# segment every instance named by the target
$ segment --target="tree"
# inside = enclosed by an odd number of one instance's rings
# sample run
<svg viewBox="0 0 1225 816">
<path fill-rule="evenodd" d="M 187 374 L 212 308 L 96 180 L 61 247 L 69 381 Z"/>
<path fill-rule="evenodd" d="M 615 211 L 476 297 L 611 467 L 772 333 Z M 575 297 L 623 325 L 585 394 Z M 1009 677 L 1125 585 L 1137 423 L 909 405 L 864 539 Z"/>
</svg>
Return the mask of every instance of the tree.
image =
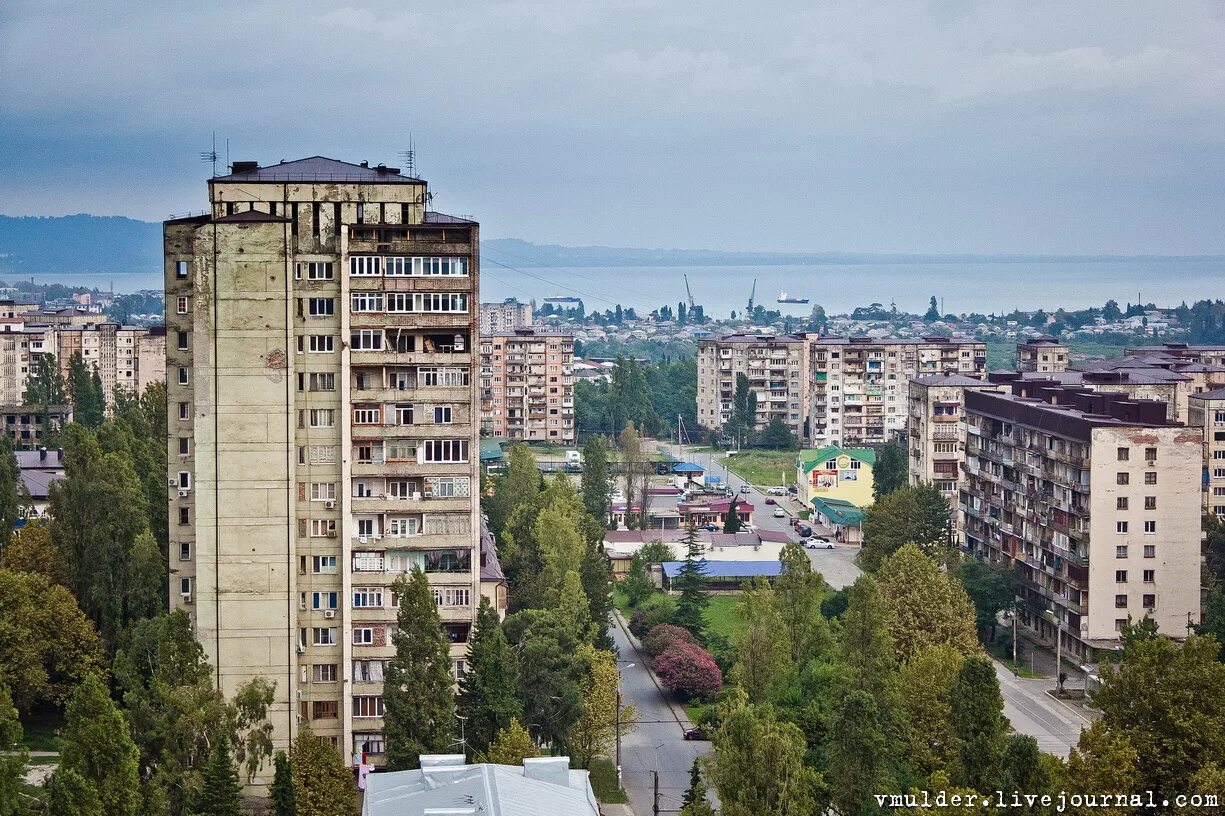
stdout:
<svg viewBox="0 0 1225 816">
<path fill-rule="evenodd" d="M 75 352 L 70 356 L 67 383 L 67 389 L 72 401 L 74 421 L 89 429 L 98 429 L 104 420 L 106 406 L 104 393 L 95 368 L 91 370 L 87 365 L 79 352 Z"/>
<path fill-rule="evenodd" d="M 527 610 L 508 617 L 504 625 L 508 640 L 519 655 L 519 677 L 518 696 L 523 706 L 524 720 L 538 727 L 535 735 L 538 742 L 551 744 L 562 753 L 566 752 L 568 738 L 572 727 L 582 713 L 582 697 L 580 684 L 587 668 L 577 654 L 581 644 L 579 636 L 555 610 Z"/>
<path fill-rule="evenodd" d="M 314 736 L 308 725 L 304 725 L 293 743 L 290 756 L 295 812 L 296 816 L 352 816 L 356 811 L 356 800 L 352 772 L 344 765 L 336 748 L 323 738 Z"/>
<path fill-rule="evenodd" d="M 936 298 L 933 294 L 930 299 L 929 306 L 922 319 L 927 322 L 932 322 L 940 320 L 941 317 Z"/>
<path fill-rule="evenodd" d="M 585 442 L 583 448 L 583 471 L 581 479 L 581 489 L 584 505 L 588 514 L 602 524 L 607 525 L 609 520 L 610 484 L 610 471 L 608 459 L 608 445 L 606 437 L 599 435 L 591 435 Z"/>
<path fill-rule="evenodd" d="M 677 625 L 669 624 L 661 624 L 652 628 L 642 640 L 644 651 L 652 658 L 656 657 L 675 645 L 682 643 L 697 643 L 689 630 Z"/>
<path fill-rule="evenodd" d="M 662 422 L 652 407 L 649 397 L 645 375 L 642 367 L 635 358 L 618 356 L 610 377 L 608 408 L 611 422 L 610 433 L 616 435 L 630 425 L 636 426 L 644 433 L 650 434 L 658 432 L 662 426 Z"/>
<path fill-rule="evenodd" d="M 975 625 L 981 637 L 990 642 L 995 641 L 995 631 L 1001 611 L 1013 608 L 1016 602 L 1018 579 L 1015 572 L 1004 564 L 989 564 L 973 558 L 963 558 L 952 571 L 952 575 L 957 578 L 974 605 L 975 613 Z"/>
<path fill-rule="evenodd" d="M 7 545 L 0 549 L 0 565 L 6 569 L 15 572 L 35 573 L 44 576 L 50 583 L 66 586 L 67 577 L 62 560 L 55 548 L 48 525 L 38 520 L 28 520 L 22 527 L 14 531 Z"/>
<path fill-rule="evenodd" d="M 396 653 L 387 666 L 384 688 L 384 717 L 388 767 L 394 770 L 417 768 L 420 754 L 443 752 L 451 742 L 455 732 L 453 683 L 448 641 L 444 634 L 431 588 L 424 572 L 416 568 L 409 577 L 400 576 L 392 587 L 399 599 L 396 631 L 392 638 Z"/>
<path fill-rule="evenodd" d="M 1077 745 L 1072 748 L 1068 758 L 1067 778 L 1087 790 L 1127 793 L 1141 790 L 1143 785 L 1139 754 L 1126 735 L 1099 720 L 1081 732 Z M 1069 812 L 1087 815 L 1098 811 L 1086 809 L 1078 812 L 1073 810 Z"/>
<path fill-rule="evenodd" d="M 104 669 L 102 645 L 90 621 L 83 615 L 71 593 L 61 586 L 50 584 L 44 576 L 0 569 L 0 653 L 0 684 L 7 687 L 17 708 L 26 712 L 39 702 L 62 704 L 84 678 Z"/>
<path fill-rule="evenodd" d="M 700 759 L 695 758 L 691 766 L 690 775 L 690 783 L 682 798 L 681 816 L 716 816 L 714 811 L 708 800 L 707 786 L 703 780 Z"/>
<path fill-rule="evenodd" d="M 21 496 L 22 484 L 18 467 L 11 440 L 6 433 L 0 433 L 0 551 L 7 545 L 16 521 L 21 515 L 23 502 Z"/>
<path fill-rule="evenodd" d="M 641 551 L 632 555 L 629 571 L 626 578 L 622 583 L 621 588 L 628 598 L 631 607 L 636 607 L 655 592 L 655 586 L 646 575 L 646 562 Z"/>
<path fill-rule="evenodd" d="M 804 763 L 805 742 L 802 732 L 793 724 L 777 721 L 768 709 L 745 705 L 730 711 L 724 718 L 714 740 L 712 777 L 721 805 L 721 816 L 810 816 L 817 811 L 814 793 L 819 783 L 818 774 Z"/>
<path fill-rule="evenodd" d="M 757 417 L 757 394 L 751 389 L 747 375 L 742 372 L 737 374 L 733 398 L 732 413 L 724 427 L 724 435 L 742 446 L 746 444 L 756 427 Z"/>
<path fill-rule="evenodd" d="M 518 719 L 512 719 L 509 725 L 498 732 L 488 749 L 480 758 L 482 762 L 505 765 L 521 766 L 524 759 L 538 757 L 540 752 L 533 742 L 529 733 L 520 723 Z"/>
<path fill-rule="evenodd" d="M 270 803 L 273 816 L 296 816 L 293 781 L 289 758 L 284 751 L 277 751 L 275 756 L 274 763 L 275 768 L 273 781 L 270 788 Z"/>
<path fill-rule="evenodd" d="M 873 484 L 873 500 L 879 502 L 881 498 L 892 493 L 907 483 L 908 467 L 905 451 L 902 447 L 896 444 L 886 444 L 879 448 L 872 470 Z"/>
<path fill-rule="evenodd" d="M 751 585 L 747 585 L 736 608 L 744 622 L 744 631 L 734 640 L 739 658 L 732 672 L 732 678 L 746 693 L 751 704 L 767 702 L 784 687 L 794 668 L 791 662 L 791 645 L 787 638 L 783 620 L 774 602 L 774 591 L 764 578 L 756 578 Z"/>
<path fill-rule="evenodd" d="M 866 571 L 873 572 L 879 569 L 885 558 L 906 543 L 914 543 L 924 552 L 943 561 L 950 551 L 949 539 L 951 514 L 947 501 L 933 485 L 925 484 L 916 486 L 904 486 L 885 496 L 865 511 L 862 524 L 864 543 L 858 558 L 859 565 Z"/>
<path fill-rule="evenodd" d="M 23 779 L 25 766 L 28 756 L 23 744 L 23 730 L 9 692 L 8 688 L 0 683 L 0 744 L 5 750 L 0 756 L 0 816 L 19 816 L 26 811 L 21 803 Z"/>
<path fill-rule="evenodd" d="M 828 622 L 821 613 L 821 604 L 828 587 L 820 574 L 812 570 L 811 562 L 802 546 L 794 542 L 783 545 L 779 559 L 783 568 L 774 586 L 775 602 L 785 627 L 792 650 L 792 660 L 797 667 L 802 667 L 810 660 L 830 653 L 833 640 Z"/>
<path fill-rule="evenodd" d="M 791 428 L 782 418 L 776 415 L 772 417 L 765 428 L 760 434 L 757 441 L 759 447 L 781 450 L 796 450 L 800 447 L 798 440 Z"/>
<path fill-rule="evenodd" d="M 497 613 L 486 598 L 482 596 L 468 653 L 468 670 L 461 681 L 458 702 L 458 713 L 465 718 L 464 732 L 470 754 L 475 755 L 486 750 L 499 731 L 507 727 L 512 720 L 522 716 L 522 705 L 515 696 L 518 680 L 518 669 L 514 654 L 508 644 Z"/>
<path fill-rule="evenodd" d="M 868 692 L 852 690 L 837 703 L 831 733 L 838 736 L 827 745 L 829 756 L 828 780 L 832 805 L 841 814 L 855 814 L 878 812 L 873 806 L 873 795 L 889 789 L 889 775 L 886 764 L 890 749 L 883 721 L 875 699 Z"/>
<path fill-rule="evenodd" d="M 1202 519 L 1202 527 L 1205 534 L 1204 550 L 1206 557 L 1206 563 L 1211 579 L 1211 585 L 1225 587 L 1225 524 L 1213 513 L 1205 513 Z"/>
<path fill-rule="evenodd" d="M 48 806 L 48 812 L 57 816 L 103 816 L 104 811 L 96 788 L 78 773 L 70 769 L 66 769 L 61 766 L 51 776 L 46 783 Z"/>
<path fill-rule="evenodd" d="M 974 608 L 961 586 L 940 570 L 936 562 L 912 544 L 906 544 L 884 560 L 877 575 L 877 580 L 886 608 L 886 624 L 892 637 L 897 658 L 904 665 L 916 651 L 931 645 L 949 644 L 965 655 L 975 654 L 979 649 L 974 623 Z"/>
<path fill-rule="evenodd" d="M 685 699 L 710 700 L 722 689 L 722 676 L 717 664 L 708 652 L 696 642 L 676 642 L 657 656 L 653 662 L 654 669 L 667 689 Z"/>
<path fill-rule="evenodd" d="M 594 643 L 597 648 L 609 650 L 615 648 L 612 640 L 608 633 L 608 628 L 613 608 L 612 590 L 613 580 L 610 560 L 604 551 L 601 536 L 599 540 L 590 537 L 587 541 L 580 570 L 580 581 L 588 603 L 588 612 Z"/>
<path fill-rule="evenodd" d="M 618 690 L 620 678 L 613 653 L 597 650 L 587 644 L 580 655 L 586 664 L 586 672 L 580 684 L 582 700 L 582 713 L 572 728 L 569 738 L 570 755 L 573 763 L 586 769 L 595 756 L 608 754 L 612 749 L 618 730 Z M 636 708 L 632 705 L 620 706 L 620 727 L 622 736 L 636 728 Z"/>
<path fill-rule="evenodd" d="M 1200 635 L 1211 635 L 1222 645 L 1217 659 L 1225 664 L 1225 593 L 1220 586 L 1214 586 L 1209 592 L 1208 597 L 1204 605 L 1204 611 L 1201 623 L 1195 626 L 1195 632 Z"/>
<path fill-rule="evenodd" d="M 965 658 L 952 689 L 950 708 L 950 724 L 957 749 L 954 782 L 972 787 L 976 790 L 993 790 L 998 780 L 997 776 L 1008 724 L 1003 714 L 1003 702 L 993 662 L 988 658 L 977 655 Z"/>
<path fill-rule="evenodd" d="M 241 802 L 241 788 L 239 784 L 237 771 L 231 756 L 228 739 L 223 734 L 215 743 L 203 773 L 203 787 L 193 810 L 196 816 L 238 816 L 242 813 Z"/>
<path fill-rule="evenodd" d="M 577 575 L 582 566 L 586 545 L 580 529 L 582 519 L 579 515 L 581 509 L 559 502 L 554 502 L 542 510 L 537 517 L 534 529 L 534 539 L 539 550 L 544 570 L 545 602 L 556 605 L 561 592 L 565 576 L 572 572 Z"/>
<path fill-rule="evenodd" d="M 659 564 L 665 562 L 676 560 L 676 554 L 672 546 L 661 541 L 657 540 L 644 544 L 638 551 L 641 556 L 645 564 Z"/>
<path fill-rule="evenodd" d="M 734 495 L 729 501 L 728 508 L 722 519 L 723 523 L 722 532 L 732 534 L 739 532 L 743 524 L 737 509 L 738 505 L 738 498 Z"/>
<path fill-rule="evenodd" d="M 43 353 L 37 359 L 30 373 L 26 388 L 26 404 L 42 407 L 64 405 L 69 402 L 63 378 L 54 354 Z"/>
<path fill-rule="evenodd" d="M 517 444 L 510 447 L 506 471 L 495 483 L 492 497 L 482 503 L 487 511 L 490 527 L 498 537 L 500 545 L 508 523 L 515 510 L 531 506 L 541 489 L 541 479 L 534 455 L 527 445 Z M 506 555 L 499 550 L 500 554 L 505 561 Z"/>
<path fill-rule="evenodd" d="M 848 672 L 850 688 L 867 691 L 873 696 L 879 707 L 887 707 L 897 693 L 897 664 L 892 637 L 888 628 L 888 611 L 876 581 L 870 576 L 865 575 L 857 579 L 847 590 L 848 603 L 843 615 L 838 639 L 840 662 Z"/>
<path fill-rule="evenodd" d="M 650 525 L 648 487 L 650 470 L 650 466 L 639 431 L 632 422 L 624 427 L 619 438 L 625 488 L 625 521 L 628 529 L 647 529 Z"/>
<path fill-rule="evenodd" d="M 1006 736 L 1000 762 L 1000 786 L 1003 791 L 1022 791 L 1035 794 L 1052 793 L 1051 779 L 1036 741 L 1033 737 L 1016 733 Z M 1033 814 L 1046 813 L 1047 809 L 1037 805 L 1025 805 L 1015 811 L 1019 814 Z"/>
<path fill-rule="evenodd" d="M 964 656 L 949 644 L 937 644 L 920 648 L 899 671 L 899 686 L 907 691 L 900 698 L 907 728 L 906 732 L 905 755 L 923 776 L 949 768 L 955 756 L 956 746 L 950 725 L 952 689 L 959 675 Z"/>
<path fill-rule="evenodd" d="M 705 563 L 702 559 L 702 547 L 697 538 L 696 528 L 691 520 L 682 541 L 686 549 L 686 558 L 672 583 L 672 590 L 680 592 L 672 622 L 689 630 L 698 641 L 702 640 L 705 632 L 705 616 L 709 603 L 709 592 L 705 589 L 706 577 Z"/>
<path fill-rule="evenodd" d="M 629 626 L 631 633 L 640 638 L 645 636 L 652 628 L 665 623 L 672 623 L 676 609 L 676 603 L 671 596 L 660 593 L 653 593 L 638 605 L 630 619 Z"/>
<path fill-rule="evenodd" d="M 139 753 L 130 735 L 128 720 L 110 698 L 106 687 L 96 674 L 89 674 L 81 682 L 68 702 L 62 736 L 60 764 L 56 773 L 75 773 L 95 792 L 104 816 L 127 816 L 137 811 L 140 799 L 138 767 Z"/>
</svg>

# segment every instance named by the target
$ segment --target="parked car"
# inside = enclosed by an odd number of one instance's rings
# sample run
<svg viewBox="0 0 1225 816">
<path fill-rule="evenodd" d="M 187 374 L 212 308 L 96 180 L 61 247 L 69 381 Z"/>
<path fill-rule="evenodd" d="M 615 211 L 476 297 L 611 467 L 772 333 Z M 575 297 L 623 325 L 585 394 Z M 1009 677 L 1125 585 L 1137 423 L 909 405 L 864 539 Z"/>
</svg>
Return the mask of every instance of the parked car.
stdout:
<svg viewBox="0 0 1225 816">
<path fill-rule="evenodd" d="M 797 531 L 800 535 L 804 537 L 808 537 L 812 536 L 813 532 L 812 528 L 808 524 L 801 523 L 796 526 Z"/>
<path fill-rule="evenodd" d="M 719 532 L 719 526 L 713 523 L 708 523 L 700 528 L 709 532 Z"/>
<path fill-rule="evenodd" d="M 822 549 L 831 550 L 835 549 L 835 545 L 823 537 L 818 536 L 804 539 L 800 542 L 806 549 Z"/>
<path fill-rule="evenodd" d="M 765 500 L 765 504 L 770 505 L 775 505 L 776 503 L 775 499 L 771 498 L 766 498 Z"/>
<path fill-rule="evenodd" d="M 751 493 L 751 489 L 749 485 L 746 484 L 740 487 L 739 493 L 743 494 L 747 494 Z"/>
<path fill-rule="evenodd" d="M 776 508 L 773 513 L 774 518 L 783 518 L 787 515 L 785 511 L 781 508 Z"/>
<path fill-rule="evenodd" d="M 786 490 L 781 487 L 772 487 L 767 490 L 768 494 L 772 496 L 782 496 L 786 494 Z"/>
<path fill-rule="evenodd" d="M 794 494 L 798 493 L 798 489 L 796 485 L 792 484 L 787 487 L 787 492 Z"/>
<path fill-rule="evenodd" d="M 683 733 L 684 740 L 699 740 L 703 741 L 708 740 L 710 735 L 708 729 L 701 727 L 693 727 L 695 728 L 686 729 Z"/>
</svg>

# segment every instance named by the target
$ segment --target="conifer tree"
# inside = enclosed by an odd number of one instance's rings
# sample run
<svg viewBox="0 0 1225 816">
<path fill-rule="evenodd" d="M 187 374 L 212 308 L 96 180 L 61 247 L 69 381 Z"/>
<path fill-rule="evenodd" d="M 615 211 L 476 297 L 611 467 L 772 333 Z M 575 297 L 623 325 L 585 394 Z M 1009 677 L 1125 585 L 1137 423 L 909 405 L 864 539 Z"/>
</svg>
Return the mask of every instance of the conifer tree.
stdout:
<svg viewBox="0 0 1225 816">
<path fill-rule="evenodd" d="M 950 697 L 952 732 L 957 745 L 958 761 L 953 781 L 979 790 L 994 789 L 1008 723 L 1003 714 L 1003 701 L 993 663 L 988 658 L 975 655 L 964 660 Z"/>
<path fill-rule="evenodd" d="M 690 776 L 690 783 L 682 798 L 681 816 L 715 816 L 715 812 L 707 799 L 707 786 L 702 777 L 700 760 L 696 757 L 691 765 Z"/>
<path fill-rule="evenodd" d="M 274 816 L 296 816 L 292 771 L 289 759 L 284 751 L 278 751 L 275 756 L 274 763 L 274 776 L 270 791 L 271 808 Z"/>
<path fill-rule="evenodd" d="M 85 787 L 82 801 L 90 798 L 89 789 L 100 804 L 102 816 L 129 816 L 138 810 L 140 797 L 138 767 L 139 753 L 131 737 L 128 720 L 111 699 L 103 682 L 96 675 L 90 674 L 82 681 L 68 703 L 61 743 L 61 763 L 55 774 L 74 774 L 80 778 L 82 786 L 71 780 L 74 788 Z"/>
<path fill-rule="evenodd" d="M 336 749 L 327 741 L 314 735 L 307 724 L 299 733 L 291 749 L 290 764 L 292 775 L 295 812 L 296 816 L 352 816 L 356 811 L 356 793 L 351 771 L 346 767 Z"/>
<path fill-rule="evenodd" d="M 696 529 L 691 520 L 682 542 L 686 548 L 686 559 L 672 583 L 672 588 L 680 593 L 673 619 L 674 623 L 687 629 L 700 641 L 705 637 L 705 613 L 709 603 L 709 593 L 705 587 L 706 568 L 702 556 L 702 548 L 697 539 Z"/>
<path fill-rule="evenodd" d="M 196 799 L 193 816 L 241 816 L 241 787 L 231 753 L 228 738 L 223 734 L 215 741 L 207 763 L 203 770 L 202 788 Z"/>
<path fill-rule="evenodd" d="M 454 697 L 448 641 L 443 631 L 431 588 L 423 571 L 415 569 L 410 577 L 400 576 L 393 587 L 400 601 L 394 640 L 395 654 L 388 666 L 384 687 L 384 716 L 388 767 L 393 770 L 417 768 L 420 754 L 443 752 L 454 739 Z"/>
<path fill-rule="evenodd" d="M 481 598 L 473 636 L 469 646 L 467 671 L 460 685 L 458 701 L 459 715 L 465 718 L 464 731 L 470 755 L 477 755 L 487 750 L 499 731 L 510 726 L 511 722 L 522 716 L 522 705 L 515 694 L 518 684 L 518 669 L 516 659 L 508 644 L 497 614 L 486 597 Z"/>
<path fill-rule="evenodd" d="M 738 499 L 734 495 L 729 501 L 728 509 L 724 515 L 723 520 L 723 527 L 722 531 L 725 533 L 735 533 L 739 532 L 743 524 L 737 511 Z"/>
<path fill-rule="evenodd" d="M 583 470 L 581 483 L 583 500 L 587 513 L 604 526 L 608 525 L 610 492 L 609 482 L 610 470 L 608 460 L 608 449 L 605 437 L 598 435 L 593 435 L 585 441 L 583 448 Z"/>
</svg>

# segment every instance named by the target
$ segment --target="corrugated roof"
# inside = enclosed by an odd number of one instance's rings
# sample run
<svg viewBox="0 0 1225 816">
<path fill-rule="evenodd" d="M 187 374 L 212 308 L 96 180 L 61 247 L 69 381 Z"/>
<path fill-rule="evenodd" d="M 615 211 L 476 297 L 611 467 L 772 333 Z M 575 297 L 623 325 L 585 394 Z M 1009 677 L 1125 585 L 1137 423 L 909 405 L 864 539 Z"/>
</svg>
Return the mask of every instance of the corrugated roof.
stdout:
<svg viewBox="0 0 1225 816">
<path fill-rule="evenodd" d="M 484 816 L 535 816 L 548 813 L 552 816 L 598 816 L 598 806 L 589 786 L 586 770 L 567 770 L 568 786 L 526 777 L 522 767 L 487 764 L 477 764 L 427 770 L 412 770 L 368 775 L 362 812 L 363 816 L 422 816 L 427 812 L 463 814 L 468 813 Z"/>
<path fill-rule="evenodd" d="M 321 156 L 314 156 L 268 166 L 244 170 L 211 179 L 209 183 L 250 183 L 323 182 L 340 181 L 353 183 L 426 184 L 422 179 L 400 175 L 397 168 L 383 168 L 364 166 Z"/>
<path fill-rule="evenodd" d="M 816 497 L 811 500 L 814 509 L 822 514 L 839 526 L 857 526 L 861 524 L 863 516 L 863 510 L 847 502 L 840 500 L 828 500 Z"/>
</svg>

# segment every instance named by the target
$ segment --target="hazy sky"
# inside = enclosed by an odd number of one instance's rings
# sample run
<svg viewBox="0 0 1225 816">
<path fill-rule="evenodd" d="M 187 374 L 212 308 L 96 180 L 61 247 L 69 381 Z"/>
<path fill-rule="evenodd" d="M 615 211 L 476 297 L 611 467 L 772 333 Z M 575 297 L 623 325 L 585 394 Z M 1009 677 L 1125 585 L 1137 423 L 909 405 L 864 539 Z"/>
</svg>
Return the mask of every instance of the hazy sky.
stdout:
<svg viewBox="0 0 1225 816">
<path fill-rule="evenodd" d="M 203 207 L 208 168 L 197 159 L 214 129 L 233 160 L 272 162 L 317 154 L 398 165 L 411 133 L 438 209 L 480 218 L 484 235 L 569 244 L 781 250 L 1225 254 L 1225 4 L 1218 0 L 1013 0 L 682 2 L 658 0 L 469 0 L 465 2 L 144 2 L 7 0 L 0 11 L 0 212 L 10 214 L 116 213 L 151 220 Z"/>
</svg>

